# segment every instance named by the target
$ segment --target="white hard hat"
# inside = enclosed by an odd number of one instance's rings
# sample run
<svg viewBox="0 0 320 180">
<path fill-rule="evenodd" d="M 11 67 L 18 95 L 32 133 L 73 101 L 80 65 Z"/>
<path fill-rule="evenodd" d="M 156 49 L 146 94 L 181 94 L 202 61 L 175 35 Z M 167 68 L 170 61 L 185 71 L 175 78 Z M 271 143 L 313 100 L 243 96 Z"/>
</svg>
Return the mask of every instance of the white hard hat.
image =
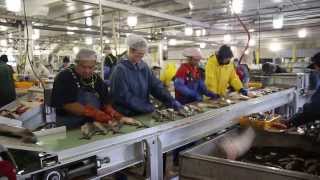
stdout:
<svg viewBox="0 0 320 180">
<path fill-rule="evenodd" d="M 187 48 L 183 50 L 183 56 L 187 57 L 191 57 L 197 59 L 203 59 L 203 56 L 200 50 L 196 48 Z"/>
</svg>

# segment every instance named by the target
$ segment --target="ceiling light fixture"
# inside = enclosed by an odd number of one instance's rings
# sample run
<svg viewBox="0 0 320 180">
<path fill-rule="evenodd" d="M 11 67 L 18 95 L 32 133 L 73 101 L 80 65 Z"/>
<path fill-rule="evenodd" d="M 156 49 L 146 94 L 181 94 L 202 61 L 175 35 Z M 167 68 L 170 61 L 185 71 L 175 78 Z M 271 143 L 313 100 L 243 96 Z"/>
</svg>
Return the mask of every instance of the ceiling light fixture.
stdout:
<svg viewBox="0 0 320 180">
<path fill-rule="evenodd" d="M 138 20 L 137 16 L 131 16 L 133 15 L 127 17 L 127 23 L 129 27 L 135 27 L 137 24 Z"/>
<path fill-rule="evenodd" d="M 92 18 L 91 17 L 87 17 L 85 20 L 85 24 L 88 26 L 92 26 L 93 22 L 92 23 Z"/>
<path fill-rule="evenodd" d="M 33 30 L 32 39 L 34 39 L 35 40 L 40 38 L 40 30 L 39 29 L 35 29 Z"/>
<path fill-rule="evenodd" d="M 6 3 L 6 7 L 8 11 L 17 12 L 19 12 L 21 9 L 21 0 L 6 0 L 5 3 Z"/>
<path fill-rule="evenodd" d="M 283 26 L 284 17 L 283 14 L 277 14 L 279 15 L 274 15 L 273 18 L 273 28 L 276 29 L 281 29 Z"/>
<path fill-rule="evenodd" d="M 1 40 L 0 41 L 0 46 L 7 46 L 7 40 L 3 39 Z"/>
<path fill-rule="evenodd" d="M 163 50 L 167 51 L 168 47 L 169 46 L 165 45 L 163 46 Z"/>
<path fill-rule="evenodd" d="M 191 0 L 190 2 L 189 0 L 188 5 L 190 10 L 193 10 L 194 8 L 194 6 Z"/>
<path fill-rule="evenodd" d="M 94 44 L 93 43 L 93 41 L 92 37 L 86 37 L 85 40 L 85 44 L 90 45 Z"/>
<path fill-rule="evenodd" d="M 6 31 L 8 28 L 5 26 L 0 26 L 0 31 Z"/>
<path fill-rule="evenodd" d="M 185 27 L 184 32 L 185 35 L 188 36 L 192 36 L 193 32 L 193 28 L 191 27 Z"/>
<path fill-rule="evenodd" d="M 249 46 L 252 46 L 250 47 L 255 46 L 256 42 L 255 39 L 250 39 L 249 42 Z"/>
<path fill-rule="evenodd" d="M 252 28 L 248 30 L 250 31 L 248 32 L 254 32 L 256 30 Z"/>
<path fill-rule="evenodd" d="M 223 38 L 225 43 L 229 43 L 230 42 L 232 38 L 230 34 L 226 34 L 226 36 L 225 34 Z"/>
<path fill-rule="evenodd" d="M 206 43 L 199 43 L 200 48 L 202 48 L 202 49 L 206 47 Z"/>
<path fill-rule="evenodd" d="M 177 42 L 176 39 L 170 39 L 168 43 L 169 45 L 174 46 L 178 43 Z"/>
<path fill-rule="evenodd" d="M 305 38 L 307 35 L 307 31 L 304 27 L 302 30 L 301 28 L 298 32 L 298 37 L 301 38 Z"/>
<path fill-rule="evenodd" d="M 278 42 L 272 42 L 271 44 L 270 42 L 269 49 L 270 51 L 275 52 L 276 52 L 282 49 L 281 44 Z"/>
<path fill-rule="evenodd" d="M 233 13 L 240 14 L 242 12 L 243 8 L 243 0 L 232 0 L 231 8 L 231 12 Z"/>
<path fill-rule="evenodd" d="M 202 35 L 202 30 L 196 30 L 195 33 L 196 37 L 197 35 L 198 37 Z"/>
<path fill-rule="evenodd" d="M 202 36 L 205 36 L 207 34 L 206 29 L 202 29 Z"/>
<path fill-rule="evenodd" d="M 79 49 L 80 48 L 76 46 L 72 48 L 73 53 L 76 54 L 78 53 Z"/>
</svg>

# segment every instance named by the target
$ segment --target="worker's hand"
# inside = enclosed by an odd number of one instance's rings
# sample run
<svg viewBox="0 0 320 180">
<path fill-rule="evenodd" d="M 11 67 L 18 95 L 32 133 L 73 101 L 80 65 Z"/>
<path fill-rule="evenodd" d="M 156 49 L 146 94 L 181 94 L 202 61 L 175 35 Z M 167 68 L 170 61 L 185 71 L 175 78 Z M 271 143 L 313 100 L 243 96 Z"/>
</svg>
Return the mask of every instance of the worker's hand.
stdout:
<svg viewBox="0 0 320 180">
<path fill-rule="evenodd" d="M 182 106 L 180 102 L 176 100 L 175 99 L 172 103 L 172 107 L 176 110 L 178 110 L 182 108 Z"/>
<path fill-rule="evenodd" d="M 114 109 L 111 105 L 107 105 L 103 107 L 102 110 L 104 112 L 108 115 L 112 117 L 112 119 L 119 120 L 124 116 L 115 110 Z"/>
<path fill-rule="evenodd" d="M 112 117 L 111 116 L 107 114 L 102 111 L 99 110 L 94 107 L 89 105 L 85 105 L 84 108 L 84 115 L 93 119 L 98 122 L 105 123 L 107 123 L 112 120 Z"/>
<path fill-rule="evenodd" d="M 125 116 L 121 118 L 120 121 L 122 123 L 130 125 L 136 125 L 141 126 L 142 124 L 138 121 L 137 121 L 134 119 L 129 117 L 125 117 Z"/>
<path fill-rule="evenodd" d="M 288 126 L 285 124 L 281 122 L 274 122 L 270 124 L 270 127 L 273 128 L 281 130 L 288 129 Z"/>
<path fill-rule="evenodd" d="M 252 98 L 257 97 L 256 93 L 252 92 L 253 91 L 248 91 L 247 94 L 247 96 Z"/>
</svg>

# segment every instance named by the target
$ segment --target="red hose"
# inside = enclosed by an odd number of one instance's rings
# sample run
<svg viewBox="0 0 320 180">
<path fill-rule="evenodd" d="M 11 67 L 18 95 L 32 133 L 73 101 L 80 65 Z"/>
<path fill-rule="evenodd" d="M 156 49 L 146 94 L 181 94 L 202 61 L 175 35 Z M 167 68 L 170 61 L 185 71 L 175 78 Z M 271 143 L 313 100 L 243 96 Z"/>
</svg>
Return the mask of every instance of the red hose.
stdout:
<svg viewBox="0 0 320 180">
<path fill-rule="evenodd" d="M 250 33 L 245 25 L 237 14 L 235 14 L 236 17 L 246 32 L 248 37 L 247 43 L 240 57 L 238 64 L 240 64 L 242 60 L 242 58 L 243 58 L 246 51 L 249 47 L 250 35 Z"/>
</svg>

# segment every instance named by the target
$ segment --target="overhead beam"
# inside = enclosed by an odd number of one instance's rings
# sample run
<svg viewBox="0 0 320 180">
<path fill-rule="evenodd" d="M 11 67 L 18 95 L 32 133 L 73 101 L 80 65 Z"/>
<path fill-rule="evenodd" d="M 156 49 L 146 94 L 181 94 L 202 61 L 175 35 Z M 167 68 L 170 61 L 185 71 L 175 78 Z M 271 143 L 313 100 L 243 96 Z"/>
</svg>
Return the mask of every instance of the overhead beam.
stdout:
<svg viewBox="0 0 320 180">
<path fill-rule="evenodd" d="M 126 11 L 131 12 L 137 13 L 159 18 L 164 19 L 173 20 L 171 21 L 181 22 L 189 25 L 198 26 L 206 28 L 210 28 L 210 24 L 185 18 L 175 16 L 159 12 L 138 7 L 125 4 L 123 4 L 107 0 L 103 0 L 102 2 L 102 6 Z M 73 0 L 71 1 L 86 3 L 90 4 L 99 5 L 99 0 Z"/>
</svg>

